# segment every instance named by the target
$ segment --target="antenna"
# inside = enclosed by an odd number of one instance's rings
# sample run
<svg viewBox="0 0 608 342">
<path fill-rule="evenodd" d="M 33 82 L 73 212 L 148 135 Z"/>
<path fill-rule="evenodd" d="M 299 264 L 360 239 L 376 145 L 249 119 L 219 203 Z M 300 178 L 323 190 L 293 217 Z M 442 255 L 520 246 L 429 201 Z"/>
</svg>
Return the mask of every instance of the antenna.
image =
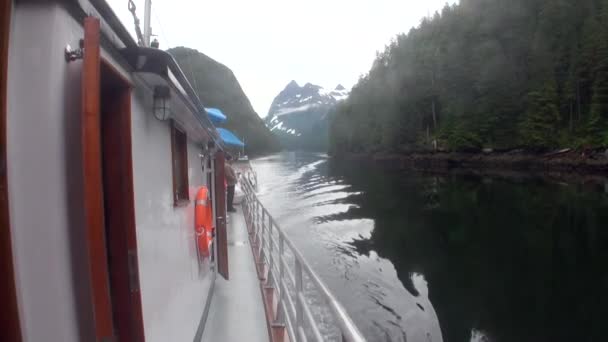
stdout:
<svg viewBox="0 0 608 342">
<path fill-rule="evenodd" d="M 152 35 L 151 22 L 151 11 L 152 1 L 150 0 L 146 0 L 145 2 L 144 23 L 144 46 L 149 47 L 150 47 L 150 40 Z"/>
</svg>

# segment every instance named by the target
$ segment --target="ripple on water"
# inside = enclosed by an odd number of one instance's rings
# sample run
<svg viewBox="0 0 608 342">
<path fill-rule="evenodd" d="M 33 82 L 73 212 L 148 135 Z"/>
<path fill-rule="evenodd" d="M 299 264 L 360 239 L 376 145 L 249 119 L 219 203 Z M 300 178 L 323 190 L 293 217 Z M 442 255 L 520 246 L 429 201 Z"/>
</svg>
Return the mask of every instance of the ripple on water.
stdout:
<svg viewBox="0 0 608 342">
<path fill-rule="evenodd" d="M 391 262 L 377 255 L 371 245 L 368 253 L 361 255 L 354 241 L 368 242 L 376 223 L 360 212 L 359 197 L 365 195 L 360 191 L 356 191 L 342 179 L 329 176 L 327 159 L 323 157 L 287 153 L 252 161 L 253 166 L 258 174 L 260 190 L 259 195 L 264 204 L 306 257 L 311 265 L 345 307 L 370 341 L 429 341 L 428 336 L 437 336 L 431 341 L 441 341 L 441 334 L 433 311 L 429 312 L 431 305 L 426 297 L 424 275 L 412 275 L 412 286 L 421 296 L 416 296 L 402 285 Z M 327 336 L 332 336 L 330 318 L 323 317 L 323 328 Z M 314 303 L 321 297 L 312 295 L 310 300 Z M 320 308 L 316 315 L 324 316 Z"/>
</svg>

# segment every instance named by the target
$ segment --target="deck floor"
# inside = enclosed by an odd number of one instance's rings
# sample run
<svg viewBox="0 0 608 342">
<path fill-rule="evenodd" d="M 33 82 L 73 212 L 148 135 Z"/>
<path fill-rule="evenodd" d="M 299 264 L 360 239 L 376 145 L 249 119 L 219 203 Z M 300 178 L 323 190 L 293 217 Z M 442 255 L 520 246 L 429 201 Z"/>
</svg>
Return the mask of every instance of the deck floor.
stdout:
<svg viewBox="0 0 608 342">
<path fill-rule="evenodd" d="M 215 293 L 212 300 L 208 319 L 205 325 L 202 341 L 216 342 L 249 341 L 269 341 L 263 301 L 259 282 L 251 249 L 242 208 L 238 205 L 238 212 L 229 214 L 228 229 L 228 252 L 230 281 L 226 281 L 219 275 L 216 281 Z"/>
</svg>

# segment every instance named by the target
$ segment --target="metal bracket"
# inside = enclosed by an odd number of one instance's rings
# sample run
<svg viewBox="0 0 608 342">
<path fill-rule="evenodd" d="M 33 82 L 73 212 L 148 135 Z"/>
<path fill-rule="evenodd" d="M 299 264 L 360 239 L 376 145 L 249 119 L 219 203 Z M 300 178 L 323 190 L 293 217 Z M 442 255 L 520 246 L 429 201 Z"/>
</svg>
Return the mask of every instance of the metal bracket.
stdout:
<svg viewBox="0 0 608 342">
<path fill-rule="evenodd" d="M 79 48 L 77 49 L 73 49 L 69 44 L 67 45 L 66 46 L 64 51 L 66 62 L 72 62 L 83 58 L 84 54 L 84 39 L 80 39 L 79 42 Z"/>
</svg>

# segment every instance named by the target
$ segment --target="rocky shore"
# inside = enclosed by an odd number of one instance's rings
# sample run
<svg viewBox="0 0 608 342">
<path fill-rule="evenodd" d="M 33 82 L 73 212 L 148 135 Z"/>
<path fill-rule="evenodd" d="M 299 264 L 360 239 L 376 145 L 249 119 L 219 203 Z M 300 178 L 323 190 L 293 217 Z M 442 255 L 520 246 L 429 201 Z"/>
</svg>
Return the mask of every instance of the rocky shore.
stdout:
<svg viewBox="0 0 608 342">
<path fill-rule="evenodd" d="M 577 150 L 565 149 L 558 151 L 554 151 L 546 153 L 535 153 L 518 150 L 500 152 L 488 151 L 480 153 L 446 152 L 422 152 L 402 154 L 390 154 L 386 153 L 372 154 L 349 154 L 338 157 L 339 158 L 367 160 L 392 167 L 413 169 L 423 171 L 444 171 L 464 169 L 492 171 L 512 171 L 542 173 L 567 173 L 587 175 L 592 174 L 603 174 L 608 175 L 608 150 Z"/>
</svg>

